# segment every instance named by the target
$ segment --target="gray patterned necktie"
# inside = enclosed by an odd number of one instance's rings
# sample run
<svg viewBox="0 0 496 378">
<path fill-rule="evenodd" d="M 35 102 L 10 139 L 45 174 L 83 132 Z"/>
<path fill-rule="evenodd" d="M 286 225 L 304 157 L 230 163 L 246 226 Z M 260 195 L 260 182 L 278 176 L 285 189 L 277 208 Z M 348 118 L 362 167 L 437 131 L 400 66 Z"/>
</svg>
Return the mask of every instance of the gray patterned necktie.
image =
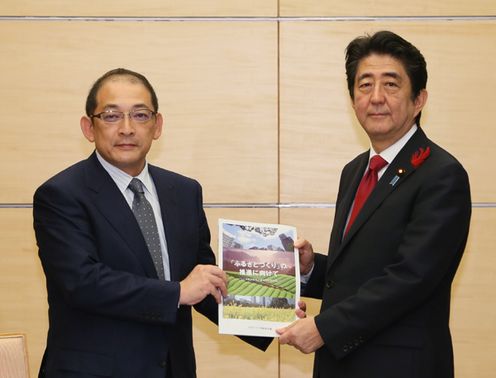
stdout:
<svg viewBox="0 0 496 378">
<path fill-rule="evenodd" d="M 134 193 L 134 197 L 132 205 L 132 210 L 139 225 L 151 256 L 159 279 L 164 280 L 165 278 L 164 269 L 159 236 L 156 222 L 153 210 L 151 205 L 145 197 L 142 183 L 139 179 L 133 178 L 128 187 Z"/>
</svg>

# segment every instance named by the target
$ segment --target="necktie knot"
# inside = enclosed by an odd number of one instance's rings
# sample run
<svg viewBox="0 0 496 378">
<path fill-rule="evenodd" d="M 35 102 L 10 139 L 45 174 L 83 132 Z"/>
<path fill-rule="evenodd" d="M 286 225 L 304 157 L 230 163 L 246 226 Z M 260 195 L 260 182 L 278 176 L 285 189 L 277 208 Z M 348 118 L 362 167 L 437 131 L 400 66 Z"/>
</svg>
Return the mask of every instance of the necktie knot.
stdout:
<svg viewBox="0 0 496 378">
<path fill-rule="evenodd" d="M 128 186 L 131 191 L 136 195 L 137 194 L 143 194 L 144 192 L 143 186 L 142 182 L 138 179 L 137 178 L 133 178 L 129 184 Z"/>
<path fill-rule="evenodd" d="M 369 169 L 376 172 L 380 171 L 383 167 L 387 165 L 387 161 L 383 159 L 380 155 L 375 155 L 370 159 Z"/>
</svg>

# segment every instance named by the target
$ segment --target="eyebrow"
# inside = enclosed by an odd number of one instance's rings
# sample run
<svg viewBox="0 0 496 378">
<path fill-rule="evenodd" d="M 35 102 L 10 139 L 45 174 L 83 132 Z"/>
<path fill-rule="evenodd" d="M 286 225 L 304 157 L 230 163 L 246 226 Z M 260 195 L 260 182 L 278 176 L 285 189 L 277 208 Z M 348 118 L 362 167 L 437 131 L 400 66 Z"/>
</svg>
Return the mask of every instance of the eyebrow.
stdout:
<svg viewBox="0 0 496 378">
<path fill-rule="evenodd" d="M 385 77 L 389 77 L 394 78 L 400 80 L 401 78 L 400 74 L 399 74 L 396 72 L 386 72 L 381 75 L 381 76 Z"/>
<path fill-rule="evenodd" d="M 132 106 L 131 109 L 151 109 L 150 107 L 143 103 L 139 103 Z M 105 111 L 106 110 L 119 110 L 120 108 L 120 106 L 116 104 L 108 104 L 104 106 Z"/>
<path fill-rule="evenodd" d="M 401 77 L 397 72 L 391 71 L 393 72 L 387 72 L 381 73 L 380 77 L 389 77 L 400 80 L 401 78 Z M 360 81 L 360 80 L 373 77 L 373 74 L 367 72 L 362 74 L 358 77 L 358 81 Z"/>
</svg>

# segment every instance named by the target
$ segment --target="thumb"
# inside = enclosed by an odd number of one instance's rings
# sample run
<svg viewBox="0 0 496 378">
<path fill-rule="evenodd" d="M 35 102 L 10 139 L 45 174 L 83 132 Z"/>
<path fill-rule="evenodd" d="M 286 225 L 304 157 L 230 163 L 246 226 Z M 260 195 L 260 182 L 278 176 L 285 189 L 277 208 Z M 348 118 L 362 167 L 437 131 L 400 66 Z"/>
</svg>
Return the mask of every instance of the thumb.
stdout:
<svg viewBox="0 0 496 378">
<path fill-rule="evenodd" d="M 281 335 L 285 333 L 297 323 L 297 321 L 295 321 L 288 325 L 288 326 L 277 329 L 276 330 L 277 333 Z"/>
<path fill-rule="evenodd" d="M 285 333 L 287 331 L 288 327 L 282 327 L 284 328 L 279 328 L 275 330 L 277 334 L 281 335 Z"/>
</svg>

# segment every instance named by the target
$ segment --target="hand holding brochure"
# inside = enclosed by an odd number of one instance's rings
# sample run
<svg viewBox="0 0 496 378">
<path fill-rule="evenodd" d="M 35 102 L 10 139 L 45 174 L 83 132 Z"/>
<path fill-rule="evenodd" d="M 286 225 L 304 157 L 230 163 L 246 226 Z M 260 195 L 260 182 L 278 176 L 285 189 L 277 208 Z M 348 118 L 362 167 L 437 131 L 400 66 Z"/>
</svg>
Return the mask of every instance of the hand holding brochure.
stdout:
<svg viewBox="0 0 496 378">
<path fill-rule="evenodd" d="M 219 264 L 228 276 L 228 293 L 219 306 L 219 333 L 253 336 L 262 336 L 277 337 L 275 329 L 286 326 L 296 320 L 295 310 L 300 296 L 300 280 L 298 251 L 293 247 L 296 239 L 296 228 L 289 226 L 274 224 L 266 224 L 220 219 L 219 224 Z"/>
</svg>

